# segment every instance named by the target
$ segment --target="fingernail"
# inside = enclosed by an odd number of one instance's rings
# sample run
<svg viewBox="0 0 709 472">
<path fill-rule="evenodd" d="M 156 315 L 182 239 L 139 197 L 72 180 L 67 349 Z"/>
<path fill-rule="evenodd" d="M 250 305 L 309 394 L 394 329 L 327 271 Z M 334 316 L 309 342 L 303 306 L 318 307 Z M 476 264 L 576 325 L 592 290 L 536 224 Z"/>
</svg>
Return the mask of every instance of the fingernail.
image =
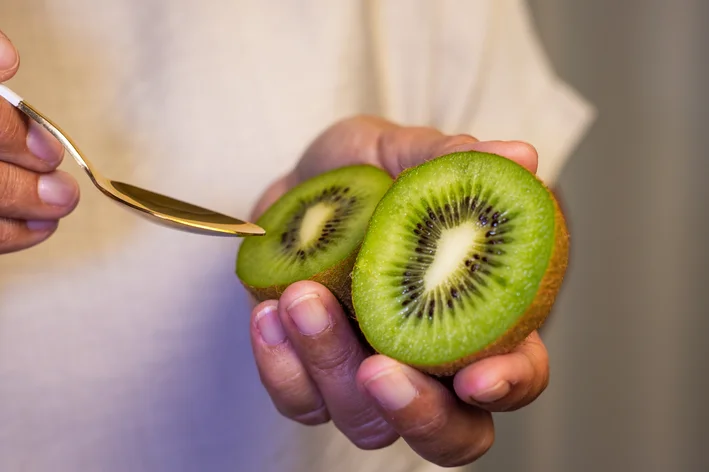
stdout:
<svg viewBox="0 0 709 472">
<path fill-rule="evenodd" d="M 58 206 L 67 206 L 71 205 L 76 197 L 76 187 L 70 176 L 62 173 L 53 173 L 40 176 L 38 184 L 38 193 L 42 201 L 49 205 Z"/>
<path fill-rule="evenodd" d="M 330 326 L 330 317 L 319 297 L 317 294 L 309 294 L 301 297 L 292 302 L 287 308 L 287 312 L 294 322 L 299 331 L 304 335 L 309 336 L 315 335 L 324 331 Z"/>
<path fill-rule="evenodd" d="M 17 52 L 14 46 L 7 37 L 0 33 L 0 69 L 7 70 L 13 67 L 17 64 L 18 60 Z"/>
<path fill-rule="evenodd" d="M 272 306 L 268 306 L 261 311 L 256 316 L 256 326 L 261 336 L 265 343 L 271 346 L 275 346 L 281 343 L 287 338 L 277 313 L 276 307 Z"/>
<path fill-rule="evenodd" d="M 57 227 L 58 223 L 57 221 L 49 220 L 33 220 L 31 221 L 27 221 L 26 224 L 27 228 L 31 231 L 41 232 L 53 230 Z"/>
<path fill-rule="evenodd" d="M 27 146 L 31 153 L 37 157 L 51 164 L 56 164 L 63 158 L 63 148 L 53 135 L 39 124 L 31 120 L 26 140 Z"/>
<path fill-rule="evenodd" d="M 395 411 L 403 408 L 410 404 L 418 393 L 405 373 L 398 367 L 394 367 L 383 371 L 366 382 L 365 387 L 370 394 L 376 399 L 383 408 L 391 411 Z"/>
<path fill-rule="evenodd" d="M 471 395 L 474 401 L 482 403 L 490 403 L 501 399 L 507 395 L 511 391 L 511 386 L 509 382 L 503 380 L 490 387 L 481 389 Z"/>
</svg>

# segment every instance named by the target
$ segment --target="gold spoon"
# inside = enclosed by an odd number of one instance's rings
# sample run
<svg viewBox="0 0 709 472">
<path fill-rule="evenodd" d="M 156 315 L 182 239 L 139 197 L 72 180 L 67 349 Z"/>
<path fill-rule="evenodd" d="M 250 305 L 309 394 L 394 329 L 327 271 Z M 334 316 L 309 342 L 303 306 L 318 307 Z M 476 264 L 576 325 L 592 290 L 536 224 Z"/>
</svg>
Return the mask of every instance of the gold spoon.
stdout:
<svg viewBox="0 0 709 472">
<path fill-rule="evenodd" d="M 98 173 L 93 165 L 84 157 L 66 133 L 17 94 L 4 85 L 0 85 L 0 95 L 15 107 L 42 126 L 58 139 L 79 165 L 84 169 L 95 186 L 110 198 L 136 211 L 139 215 L 148 217 L 150 221 L 175 229 L 200 234 L 222 236 L 260 236 L 265 234 L 265 230 L 254 224 L 231 217 L 129 184 L 107 179 Z"/>
</svg>

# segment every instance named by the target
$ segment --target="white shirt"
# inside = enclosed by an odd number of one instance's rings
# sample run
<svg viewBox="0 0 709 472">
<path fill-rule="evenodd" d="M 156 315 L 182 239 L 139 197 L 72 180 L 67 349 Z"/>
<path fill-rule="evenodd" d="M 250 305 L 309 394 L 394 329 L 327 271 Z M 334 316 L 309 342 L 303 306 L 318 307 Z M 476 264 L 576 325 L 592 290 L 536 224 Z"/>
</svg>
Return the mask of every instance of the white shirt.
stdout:
<svg viewBox="0 0 709 472">
<path fill-rule="evenodd" d="M 541 51 L 524 5 L 516 0 L 449 1 L 397 0 L 375 2 L 310 0 L 273 2 L 239 0 L 196 2 L 170 0 L 22 0 L 0 4 L 0 28 L 13 40 L 23 58 L 20 73 L 7 84 L 65 128 L 95 165 L 112 178 L 128 181 L 236 216 L 246 217 L 266 185 L 293 166 L 311 139 L 336 120 L 355 113 L 376 113 L 405 124 L 436 126 L 448 133 L 470 133 L 481 139 L 523 139 L 535 144 L 540 154 L 539 175 L 551 185 L 592 118 L 593 108 L 555 76 Z M 239 241 L 193 235 L 165 229 L 137 218 L 101 195 L 68 157 L 62 167 L 76 176 L 83 192 L 80 205 L 49 241 L 29 250 L 0 257 L 0 471 L 67 472 L 388 471 L 437 470 L 413 454 L 402 440 L 382 451 L 357 451 L 333 426 L 303 427 L 278 416 L 257 376 L 248 337 L 249 304 L 233 270 Z"/>
</svg>

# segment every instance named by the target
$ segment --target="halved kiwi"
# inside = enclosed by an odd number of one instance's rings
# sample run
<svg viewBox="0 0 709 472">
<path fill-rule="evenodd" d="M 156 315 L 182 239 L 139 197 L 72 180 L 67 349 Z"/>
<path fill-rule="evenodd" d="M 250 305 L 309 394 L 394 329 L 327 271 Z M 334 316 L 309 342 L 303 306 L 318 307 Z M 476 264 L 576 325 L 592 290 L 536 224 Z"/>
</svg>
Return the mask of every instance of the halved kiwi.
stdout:
<svg viewBox="0 0 709 472">
<path fill-rule="evenodd" d="M 567 264 L 569 241 L 565 221 L 554 196 L 535 175 L 509 159 L 487 153 L 463 152 L 440 157 L 403 172 L 388 190 L 374 211 L 355 264 L 352 277 L 352 300 L 358 323 L 365 338 L 374 350 L 433 375 L 450 375 L 474 361 L 490 355 L 509 352 L 545 321 L 560 288 Z"/>
<path fill-rule="evenodd" d="M 368 165 L 354 165 L 339 168 L 316 176 L 294 187 L 267 209 L 256 223 L 267 231 L 265 236 L 248 238 L 243 241 L 238 252 L 236 272 L 242 283 L 257 300 L 277 299 L 289 284 L 303 280 L 313 280 L 326 286 L 351 313 L 351 270 L 373 210 L 393 181 L 390 175 L 380 168 Z"/>
</svg>

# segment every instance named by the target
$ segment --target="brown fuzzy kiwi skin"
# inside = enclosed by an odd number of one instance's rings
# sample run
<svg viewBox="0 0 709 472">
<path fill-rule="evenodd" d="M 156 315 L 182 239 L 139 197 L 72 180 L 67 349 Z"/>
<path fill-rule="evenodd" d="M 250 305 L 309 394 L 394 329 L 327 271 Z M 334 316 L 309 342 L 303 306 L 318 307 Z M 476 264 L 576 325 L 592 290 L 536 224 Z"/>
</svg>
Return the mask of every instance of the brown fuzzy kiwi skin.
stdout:
<svg viewBox="0 0 709 472">
<path fill-rule="evenodd" d="M 542 326 L 551 311 L 561 287 L 568 264 L 570 238 L 565 218 L 555 197 L 551 191 L 549 193 L 555 207 L 554 246 L 550 260 L 534 299 L 526 311 L 515 324 L 488 346 L 470 355 L 449 363 L 438 365 L 410 365 L 418 370 L 437 377 L 446 377 L 454 375 L 463 368 L 475 362 L 488 357 L 509 353 L 522 343 L 531 333 Z"/>
<path fill-rule="evenodd" d="M 349 317 L 354 317 L 354 309 L 352 304 L 351 289 L 351 274 L 360 248 L 358 245 L 348 256 L 340 261 L 336 264 L 320 272 L 305 280 L 307 280 L 319 283 L 329 289 L 338 300 Z M 256 287 L 248 284 L 241 280 L 242 284 L 249 293 L 259 302 L 267 300 L 278 300 L 287 287 L 293 283 L 264 287 Z"/>
</svg>

